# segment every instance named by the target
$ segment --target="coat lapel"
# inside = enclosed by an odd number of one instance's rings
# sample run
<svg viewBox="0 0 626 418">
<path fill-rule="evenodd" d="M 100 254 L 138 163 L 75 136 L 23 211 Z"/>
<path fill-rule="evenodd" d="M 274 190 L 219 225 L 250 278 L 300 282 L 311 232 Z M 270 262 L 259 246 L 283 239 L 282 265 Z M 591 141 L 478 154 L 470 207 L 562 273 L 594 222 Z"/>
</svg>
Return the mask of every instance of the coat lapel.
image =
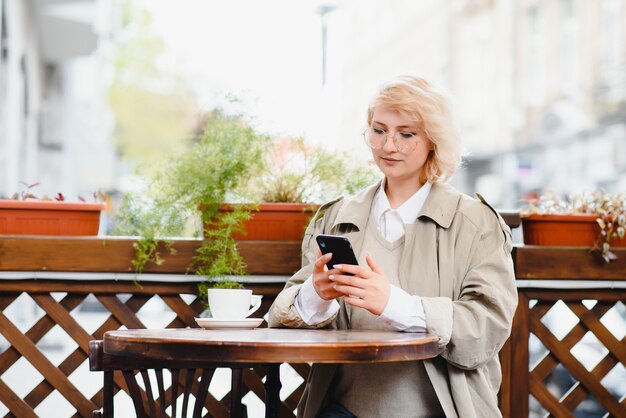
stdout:
<svg viewBox="0 0 626 418">
<path fill-rule="evenodd" d="M 331 233 L 340 233 L 349 239 L 353 247 L 354 251 L 357 255 L 361 253 L 364 237 L 364 233 L 369 217 L 375 194 L 381 186 L 382 181 L 362 191 L 362 192 L 350 199 L 345 200 L 334 221 L 331 228 Z"/>
<path fill-rule="evenodd" d="M 433 246 L 430 250 L 434 250 L 434 254 L 429 252 L 429 265 L 432 271 L 427 272 L 431 278 L 426 288 L 429 292 L 423 296 L 440 296 L 453 297 L 453 287 L 455 281 L 450 272 L 449 265 L 446 261 L 450 253 L 450 248 L 443 248 L 440 242 L 440 235 L 442 231 L 450 227 L 454 218 L 461 196 L 457 191 L 447 184 L 435 183 L 419 215 L 417 224 L 424 227 L 423 240 Z"/>
<path fill-rule="evenodd" d="M 410 293 L 428 297 L 447 296 L 452 296 L 452 282 L 441 275 L 445 270 L 441 270 L 441 262 L 446 263 L 439 245 L 439 235 L 442 228 L 446 229 L 450 227 L 458 204 L 459 194 L 446 184 L 434 183 L 415 224 L 406 226 L 406 236 L 405 246 L 401 262 L 400 280 L 403 287 Z"/>
</svg>

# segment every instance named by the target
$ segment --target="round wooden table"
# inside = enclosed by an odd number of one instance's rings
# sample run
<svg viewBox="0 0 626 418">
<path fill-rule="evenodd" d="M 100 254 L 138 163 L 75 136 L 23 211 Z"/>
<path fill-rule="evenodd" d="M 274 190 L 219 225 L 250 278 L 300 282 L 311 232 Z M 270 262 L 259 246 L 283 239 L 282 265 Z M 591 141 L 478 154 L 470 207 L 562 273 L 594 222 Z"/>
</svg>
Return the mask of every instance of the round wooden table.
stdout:
<svg viewBox="0 0 626 418">
<path fill-rule="evenodd" d="M 112 355 L 186 362 L 202 360 L 226 364 L 264 364 L 269 369 L 265 385 L 266 393 L 266 417 L 277 417 L 280 405 L 279 391 L 281 386 L 279 378 L 279 364 L 284 363 L 344 363 L 413 361 L 431 358 L 437 355 L 438 338 L 427 334 L 378 331 L 341 330 L 279 329 L 272 328 L 244 329 L 219 329 L 211 330 L 186 328 L 182 329 L 140 329 L 107 331 L 103 338 L 103 351 Z"/>
</svg>

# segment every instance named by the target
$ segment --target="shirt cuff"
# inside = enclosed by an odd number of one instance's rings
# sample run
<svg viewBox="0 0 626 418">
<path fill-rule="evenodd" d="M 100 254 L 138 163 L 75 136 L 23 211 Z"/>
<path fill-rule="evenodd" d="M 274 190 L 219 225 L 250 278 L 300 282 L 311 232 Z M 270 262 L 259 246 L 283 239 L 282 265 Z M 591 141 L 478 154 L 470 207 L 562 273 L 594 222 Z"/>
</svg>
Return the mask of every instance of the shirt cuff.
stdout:
<svg viewBox="0 0 626 418">
<path fill-rule="evenodd" d="M 329 319 L 337 313 L 340 307 L 338 302 L 335 300 L 326 300 L 320 297 L 313 286 L 312 280 L 312 276 L 308 276 L 310 277 L 303 283 L 295 300 L 295 307 L 302 320 L 308 325 L 316 325 Z"/>
<path fill-rule="evenodd" d="M 426 332 L 426 321 L 425 314 L 422 303 L 421 297 L 411 295 L 397 286 L 391 285 L 391 290 L 389 299 L 385 309 L 378 319 L 394 329 L 398 331 L 413 332 Z"/>
</svg>

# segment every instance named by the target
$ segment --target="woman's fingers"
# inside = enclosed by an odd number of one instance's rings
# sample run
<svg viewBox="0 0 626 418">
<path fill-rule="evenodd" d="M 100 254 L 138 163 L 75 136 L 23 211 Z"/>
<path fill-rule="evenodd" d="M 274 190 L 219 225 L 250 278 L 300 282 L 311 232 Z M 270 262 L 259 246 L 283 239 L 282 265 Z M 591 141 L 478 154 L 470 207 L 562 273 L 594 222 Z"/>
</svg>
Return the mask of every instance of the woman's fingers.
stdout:
<svg viewBox="0 0 626 418">
<path fill-rule="evenodd" d="M 343 295 L 334 288 L 334 283 L 328 279 L 329 274 L 338 273 L 335 269 L 328 271 L 326 264 L 332 257 L 331 253 L 324 255 L 318 252 L 320 256 L 315 262 L 313 269 L 313 285 L 319 296 L 326 300 L 334 299 Z"/>
<path fill-rule="evenodd" d="M 370 254 L 366 254 L 366 259 L 369 269 L 357 265 L 341 264 L 333 265 L 333 268 L 340 270 L 347 273 L 366 278 L 372 278 L 372 272 L 381 275 L 385 275 L 380 267 L 375 261 Z"/>
<path fill-rule="evenodd" d="M 382 270 L 381 269 L 378 264 L 377 264 L 369 253 L 366 256 L 366 261 L 368 265 L 374 273 L 383 274 Z"/>
<path fill-rule="evenodd" d="M 334 289 L 339 292 L 343 295 L 348 296 L 354 296 L 359 298 L 363 298 L 366 294 L 366 290 L 367 280 L 359 277 L 342 275 L 338 274 L 329 274 L 329 279 L 333 284 Z"/>
<path fill-rule="evenodd" d="M 384 310 L 388 302 L 390 291 L 389 281 L 375 261 L 368 255 L 366 258 L 369 268 L 350 265 L 335 265 L 329 273 L 328 279 L 334 283 L 334 287 L 336 291 L 344 295 L 344 300 L 347 304 L 365 309 L 376 315 L 380 315 Z M 335 274 L 336 269 L 343 274 Z"/>
<path fill-rule="evenodd" d="M 366 296 L 366 292 L 365 289 L 349 286 L 339 285 L 335 285 L 334 288 L 337 292 L 341 293 L 343 296 L 362 299 Z"/>
<path fill-rule="evenodd" d="M 338 270 L 345 274 L 346 273 L 350 274 L 364 278 L 368 278 L 371 274 L 371 270 L 361 267 L 357 265 L 341 264 L 336 264 L 338 265 L 333 265 L 333 269 Z"/>
<path fill-rule="evenodd" d="M 332 257 L 332 253 L 328 253 L 318 258 L 314 264 L 314 270 L 320 272 L 325 270 L 326 264 Z"/>
<path fill-rule="evenodd" d="M 344 302 L 348 304 L 353 306 L 358 307 L 369 310 L 369 306 L 368 302 L 361 298 L 348 296 L 344 296 Z"/>
<path fill-rule="evenodd" d="M 362 288 L 366 286 L 366 279 L 356 276 L 351 276 L 340 274 L 335 274 L 339 272 L 333 269 L 329 275 L 329 279 L 337 285 L 343 285 Z"/>
</svg>

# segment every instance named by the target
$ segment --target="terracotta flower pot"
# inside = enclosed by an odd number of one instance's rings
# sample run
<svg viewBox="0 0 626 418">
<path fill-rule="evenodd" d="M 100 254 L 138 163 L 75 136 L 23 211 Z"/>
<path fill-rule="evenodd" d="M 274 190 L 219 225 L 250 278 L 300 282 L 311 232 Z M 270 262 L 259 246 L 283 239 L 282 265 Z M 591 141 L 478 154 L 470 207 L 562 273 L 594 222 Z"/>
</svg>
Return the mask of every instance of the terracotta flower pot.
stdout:
<svg viewBox="0 0 626 418">
<path fill-rule="evenodd" d="M 244 232 L 233 236 L 237 240 L 268 240 L 275 241 L 279 240 L 296 241 L 301 241 L 305 230 L 311 218 L 319 207 L 319 205 L 296 203 L 263 203 L 258 206 L 258 211 L 255 210 L 251 212 L 251 219 L 245 222 L 244 227 Z M 221 210 L 227 210 L 232 206 L 224 205 Z"/>
<path fill-rule="evenodd" d="M 575 214 L 549 215 L 534 214 L 522 216 L 522 226 L 524 243 L 528 245 L 571 246 L 579 246 L 592 247 L 600 231 L 600 228 L 596 221 L 596 216 L 592 214 Z M 626 246 L 626 239 L 618 239 L 610 241 L 611 246 L 620 247 Z"/>
<path fill-rule="evenodd" d="M 98 235 L 101 212 L 105 208 L 105 204 L 79 202 L 23 200 L 0 200 L 0 234 L 17 235 L 64 235 L 68 236 L 83 235 Z"/>
</svg>

